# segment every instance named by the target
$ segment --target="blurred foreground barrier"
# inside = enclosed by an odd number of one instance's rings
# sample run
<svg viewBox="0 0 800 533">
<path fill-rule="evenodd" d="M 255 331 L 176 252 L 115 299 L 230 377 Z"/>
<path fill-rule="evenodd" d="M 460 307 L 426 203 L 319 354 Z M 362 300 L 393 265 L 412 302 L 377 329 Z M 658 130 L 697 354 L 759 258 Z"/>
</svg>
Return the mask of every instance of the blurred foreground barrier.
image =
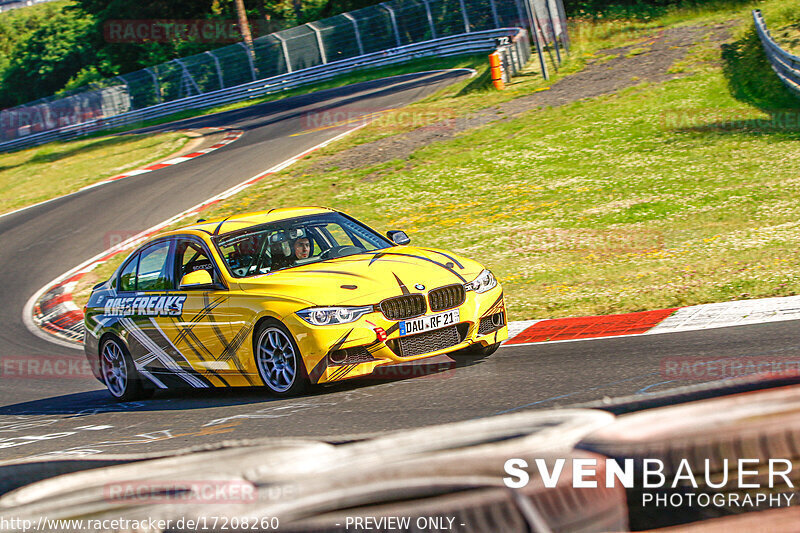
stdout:
<svg viewBox="0 0 800 533">
<path fill-rule="evenodd" d="M 591 452 L 571 451 L 580 438 L 613 422 L 614 416 L 598 410 L 568 410 L 527 412 L 389 433 L 337 445 L 305 439 L 273 439 L 215 450 L 173 454 L 167 457 L 147 459 L 134 457 L 135 462 L 82 471 L 32 483 L 0 496 L 0 520 L 67 519 L 169 521 L 167 531 L 194 530 L 189 524 L 227 524 L 226 531 L 268 530 L 279 524 L 279 531 L 347 531 L 347 519 L 401 517 L 407 521 L 385 531 L 430 531 L 448 525 L 447 531 L 476 532 L 564 532 L 627 531 L 627 512 L 624 488 L 604 486 L 604 460 Z M 504 464 L 511 456 L 527 459 L 532 465 L 537 458 L 550 457 L 597 461 L 598 468 L 584 477 L 598 487 L 574 487 L 572 460 L 549 481 L 532 472 L 527 486 L 512 490 L 503 484 Z"/>
<path fill-rule="evenodd" d="M 628 489 L 630 524 L 633 529 L 674 525 L 723 516 L 798 504 L 796 492 L 800 476 L 796 466 L 800 460 L 800 387 L 791 386 L 768 390 L 744 393 L 648 410 L 620 416 L 614 422 L 585 437 L 577 447 L 612 458 L 619 464 L 632 461 L 635 481 Z"/>
</svg>

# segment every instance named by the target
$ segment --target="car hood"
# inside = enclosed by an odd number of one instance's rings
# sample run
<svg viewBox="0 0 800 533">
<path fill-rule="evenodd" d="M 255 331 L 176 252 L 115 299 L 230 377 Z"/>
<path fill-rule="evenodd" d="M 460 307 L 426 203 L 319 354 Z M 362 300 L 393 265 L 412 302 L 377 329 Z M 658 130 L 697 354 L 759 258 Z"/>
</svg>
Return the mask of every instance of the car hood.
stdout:
<svg viewBox="0 0 800 533">
<path fill-rule="evenodd" d="M 293 297 L 319 306 L 340 305 L 365 305 L 377 303 L 384 298 L 401 295 L 405 292 L 423 292 L 440 286 L 471 281 L 484 269 L 479 263 L 442 250 L 409 246 L 396 246 L 372 253 L 361 254 L 309 264 L 269 274 L 239 280 L 240 288 L 245 291 Z M 417 285 L 424 285 L 424 289 L 416 288 Z"/>
</svg>

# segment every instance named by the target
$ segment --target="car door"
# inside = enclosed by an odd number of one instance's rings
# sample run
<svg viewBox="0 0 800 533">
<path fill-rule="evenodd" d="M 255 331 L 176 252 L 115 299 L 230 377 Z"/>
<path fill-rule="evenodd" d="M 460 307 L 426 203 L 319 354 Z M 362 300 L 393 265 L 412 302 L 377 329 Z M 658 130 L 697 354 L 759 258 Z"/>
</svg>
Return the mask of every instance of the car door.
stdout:
<svg viewBox="0 0 800 533">
<path fill-rule="evenodd" d="M 154 242 L 141 249 L 122 269 L 120 277 L 120 291 L 125 296 L 126 306 L 120 322 L 127 335 L 127 344 L 138 372 L 159 387 L 167 387 L 175 384 L 170 382 L 173 377 L 183 384 L 188 383 L 194 386 L 202 385 L 202 381 L 194 377 L 188 361 L 174 349 L 170 341 L 164 334 L 162 327 L 164 321 L 181 313 L 183 299 L 175 290 L 172 262 L 173 240 L 166 238 Z"/>
<path fill-rule="evenodd" d="M 230 296 L 220 272 L 206 244 L 199 237 L 188 235 L 174 238 L 173 270 L 178 292 L 183 299 L 181 316 L 171 316 L 162 328 L 164 334 L 170 341 L 174 349 L 182 354 L 196 372 L 212 386 L 224 387 L 239 384 L 241 370 L 236 350 L 242 348 L 238 338 L 232 331 L 231 318 L 228 302 Z M 185 275 L 198 270 L 209 271 L 214 286 L 194 289 L 180 289 L 180 281 Z"/>
</svg>

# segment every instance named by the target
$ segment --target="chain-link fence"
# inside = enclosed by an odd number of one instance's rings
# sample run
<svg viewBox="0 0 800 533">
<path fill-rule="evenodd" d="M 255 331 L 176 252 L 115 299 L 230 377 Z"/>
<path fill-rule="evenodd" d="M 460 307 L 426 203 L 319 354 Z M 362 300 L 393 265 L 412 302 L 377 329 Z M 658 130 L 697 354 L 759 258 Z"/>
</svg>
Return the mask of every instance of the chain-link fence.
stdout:
<svg viewBox="0 0 800 533">
<path fill-rule="evenodd" d="M 568 41 L 561 0 L 391 0 L 384 3 L 263 36 L 254 40 L 251 48 L 242 42 L 122 75 L 85 87 L 0 112 L 0 151 L 4 143 L 32 135 L 68 127 L 78 135 L 82 130 L 78 125 L 154 106 L 224 90 L 259 80 L 264 80 L 380 52 L 390 55 L 392 51 L 412 44 L 499 28 L 525 27 L 531 36 L 538 54 L 543 75 L 547 76 L 545 54 L 549 54 L 554 65 L 560 63 L 562 49 L 567 49 Z M 12 147 L 17 148 L 23 143 L 15 142 Z"/>
</svg>

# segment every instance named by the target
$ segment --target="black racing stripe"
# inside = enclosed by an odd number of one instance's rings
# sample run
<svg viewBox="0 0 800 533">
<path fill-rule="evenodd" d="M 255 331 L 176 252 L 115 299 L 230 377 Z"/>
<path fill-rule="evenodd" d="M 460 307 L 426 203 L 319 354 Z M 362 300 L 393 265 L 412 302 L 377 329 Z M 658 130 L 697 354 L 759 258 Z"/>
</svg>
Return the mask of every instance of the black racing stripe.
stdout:
<svg viewBox="0 0 800 533">
<path fill-rule="evenodd" d="M 348 364 L 350 365 L 345 365 L 336 370 L 329 378 L 329 380 L 335 380 L 344 378 L 348 374 L 358 365 L 356 364 Z"/>
<path fill-rule="evenodd" d="M 210 320 L 210 324 L 215 334 L 220 342 L 223 346 L 227 346 L 228 342 L 224 335 L 224 334 L 216 324 L 216 321 L 212 311 L 216 307 L 222 303 L 227 300 L 227 297 L 221 297 L 219 303 L 216 303 L 213 307 L 209 307 L 210 303 L 209 298 L 207 292 L 204 296 L 204 302 L 209 310 L 207 314 Z"/>
<path fill-rule="evenodd" d="M 329 348 L 328 354 L 341 348 L 341 347 L 346 341 L 350 334 L 352 333 L 353 329 L 350 329 L 338 340 Z"/>
<path fill-rule="evenodd" d="M 339 373 L 336 377 L 336 379 L 341 379 L 347 376 L 357 365 L 358 364 L 350 364 L 352 365 L 347 365 L 343 368 L 343 372 Z"/>
<path fill-rule="evenodd" d="M 202 361 L 206 360 L 203 354 L 196 347 L 190 340 L 189 338 L 184 338 L 182 344 L 189 347 L 189 348 L 193 353 L 196 357 Z M 211 355 L 207 352 L 206 350 L 206 355 Z"/>
<path fill-rule="evenodd" d="M 371 354 L 379 350 L 383 347 L 384 343 L 380 341 L 377 340 L 367 345 L 365 345 L 365 349 Z"/>
<path fill-rule="evenodd" d="M 410 293 L 406 286 L 394 272 L 393 274 L 401 290 L 403 295 L 409 295 Z"/>
<path fill-rule="evenodd" d="M 149 339 L 156 345 L 173 361 L 180 366 L 191 368 L 190 364 L 179 350 L 175 348 L 160 328 L 144 327 L 139 326 L 140 332 Z"/>
<path fill-rule="evenodd" d="M 309 374 L 309 378 L 313 383 L 317 383 L 328 366 L 328 356 L 326 355 L 316 364 Z"/>
<path fill-rule="evenodd" d="M 252 325 L 246 325 L 239 330 L 225 347 L 223 353 L 219 359 L 222 360 L 239 359 L 235 357 L 247 336 L 252 329 Z"/>
<path fill-rule="evenodd" d="M 501 295 L 498 298 L 487 310 L 481 317 L 482 318 L 489 316 L 498 312 L 504 308 L 504 295 L 501 291 Z"/>
<path fill-rule="evenodd" d="M 199 311 L 193 318 L 189 320 L 189 324 L 182 330 L 176 338 L 176 343 L 181 342 L 184 336 L 190 332 L 194 326 L 204 318 L 216 307 L 221 304 L 223 300 L 227 299 L 227 297 L 221 297 L 210 304 L 206 305 L 203 310 Z"/>
<path fill-rule="evenodd" d="M 329 364 L 329 354 L 341 348 L 341 347 L 346 341 L 350 334 L 352 333 L 353 329 L 350 329 L 337 340 L 329 349 L 328 353 L 315 366 L 309 374 L 309 378 L 312 382 L 317 383 L 328 366 Z"/>
<path fill-rule="evenodd" d="M 425 257 L 411 254 L 391 253 L 387 253 L 383 254 L 378 254 L 370 261 L 370 265 L 382 257 L 394 256 L 397 257 L 408 257 L 418 259 L 429 262 L 438 266 L 450 272 L 460 279 L 462 282 L 466 282 L 466 279 L 457 272 L 451 268 L 446 265 Z"/>
<path fill-rule="evenodd" d="M 399 322 L 396 322 L 388 329 L 386 331 L 387 336 L 390 335 L 399 329 Z"/>
<path fill-rule="evenodd" d="M 219 223 L 213 233 L 213 236 L 217 236 L 223 224 L 230 218 L 232 217 L 228 216 Z"/>
<path fill-rule="evenodd" d="M 310 273 L 319 273 L 332 274 L 343 275 L 365 279 L 369 279 L 364 276 L 356 273 L 340 271 L 330 270 L 301 270 L 293 273 L 299 274 Z"/>
<path fill-rule="evenodd" d="M 341 366 L 329 375 L 328 381 L 333 381 L 337 379 L 340 375 L 343 375 L 343 372 L 346 368 L 346 366 Z"/>
<path fill-rule="evenodd" d="M 388 255 L 384 252 L 377 252 L 370 261 L 368 265 L 369 266 L 371 266 L 373 263 L 386 255 Z"/>
<path fill-rule="evenodd" d="M 188 331 L 185 336 L 183 340 L 184 344 L 191 346 L 196 352 L 198 347 L 205 353 L 208 359 L 214 359 L 214 354 L 212 354 L 208 348 L 204 345 L 193 331 Z M 190 342 L 194 344 L 193 347 Z"/>
<path fill-rule="evenodd" d="M 227 344 L 220 359 L 226 361 L 232 360 L 239 373 L 253 386 L 257 385 L 253 378 L 245 371 L 240 358 L 235 356 L 252 329 L 252 325 L 246 325 L 237 333 L 228 345 Z"/>
<path fill-rule="evenodd" d="M 436 250 L 421 248 L 424 250 L 433 253 L 441 255 L 447 258 L 451 261 L 463 271 L 464 267 L 458 260 L 451 256 L 445 253 Z"/>
</svg>

